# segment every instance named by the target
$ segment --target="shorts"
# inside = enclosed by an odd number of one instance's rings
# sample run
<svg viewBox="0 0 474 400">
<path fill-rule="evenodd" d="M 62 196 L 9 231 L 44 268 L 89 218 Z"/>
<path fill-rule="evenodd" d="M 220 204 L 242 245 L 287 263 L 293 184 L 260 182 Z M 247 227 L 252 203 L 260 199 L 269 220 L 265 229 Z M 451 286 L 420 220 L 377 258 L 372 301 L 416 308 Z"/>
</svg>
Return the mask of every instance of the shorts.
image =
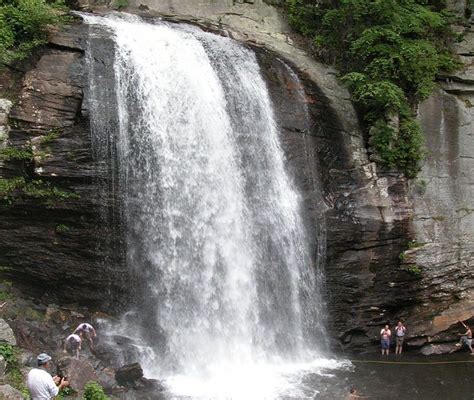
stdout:
<svg viewBox="0 0 474 400">
<path fill-rule="evenodd" d="M 404 336 L 397 336 L 396 339 L 396 345 L 399 346 L 403 345 L 404 340 Z"/>
<path fill-rule="evenodd" d="M 79 348 L 80 342 L 75 341 L 71 341 L 66 343 L 66 350 L 69 352 L 74 352 Z"/>
<path fill-rule="evenodd" d="M 382 350 L 389 350 L 390 346 L 390 339 L 381 339 Z"/>
<path fill-rule="evenodd" d="M 470 338 L 465 337 L 467 336 L 462 336 L 461 339 L 464 344 L 469 347 L 473 346 L 472 345 L 472 340 L 474 339 Z"/>
<path fill-rule="evenodd" d="M 88 331 L 81 331 L 80 334 L 83 339 L 92 340 L 92 333 Z"/>
</svg>

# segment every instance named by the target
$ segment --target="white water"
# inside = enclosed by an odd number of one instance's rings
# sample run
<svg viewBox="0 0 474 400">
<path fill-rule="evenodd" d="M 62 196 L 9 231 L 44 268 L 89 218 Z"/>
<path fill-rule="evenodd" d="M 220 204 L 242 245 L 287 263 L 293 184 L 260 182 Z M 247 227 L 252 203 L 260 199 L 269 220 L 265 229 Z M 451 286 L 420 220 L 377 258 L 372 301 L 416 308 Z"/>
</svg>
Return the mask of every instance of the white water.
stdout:
<svg viewBox="0 0 474 400">
<path fill-rule="evenodd" d="M 202 398 L 264 399 L 282 396 L 306 397 L 297 384 L 304 372 L 336 368 L 336 362 L 322 358 L 319 344 L 324 342 L 320 304 L 320 280 L 313 267 L 301 213 L 301 199 L 285 169 L 283 153 L 269 95 L 254 52 L 231 40 L 203 32 L 195 28 L 164 23 L 150 24 L 133 17 L 106 17 L 84 16 L 87 23 L 111 30 L 116 45 L 115 68 L 119 125 L 117 140 L 118 184 L 124 199 L 123 207 L 127 228 L 127 261 L 143 281 L 140 309 L 128 314 L 116 332 L 134 338 L 143 350 L 140 360 L 148 376 L 164 379 L 172 395 Z M 90 96 L 99 96 L 100 88 L 94 87 Z"/>
</svg>

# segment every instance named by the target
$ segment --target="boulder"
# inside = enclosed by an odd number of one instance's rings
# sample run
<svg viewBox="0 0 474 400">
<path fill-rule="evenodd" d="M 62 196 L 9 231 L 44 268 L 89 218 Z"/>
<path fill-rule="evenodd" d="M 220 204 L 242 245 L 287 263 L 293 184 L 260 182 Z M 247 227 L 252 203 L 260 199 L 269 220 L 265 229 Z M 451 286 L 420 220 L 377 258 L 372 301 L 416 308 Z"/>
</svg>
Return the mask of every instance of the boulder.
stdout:
<svg viewBox="0 0 474 400">
<path fill-rule="evenodd" d="M 4 376 L 6 372 L 7 363 L 3 356 L 0 355 L 0 378 Z"/>
<path fill-rule="evenodd" d="M 420 351 L 422 355 L 436 355 L 452 353 L 461 349 L 461 347 L 454 346 L 456 345 L 454 344 L 430 344 L 422 347 Z"/>
<path fill-rule="evenodd" d="M 123 366 L 116 371 L 115 377 L 118 383 L 122 385 L 129 385 L 139 380 L 143 377 L 143 371 L 139 363 L 134 363 Z"/>
<path fill-rule="evenodd" d="M 0 398 L 6 400 L 23 400 L 24 398 L 21 392 L 16 389 L 15 389 L 9 385 L 0 385 Z"/>
<path fill-rule="evenodd" d="M 81 392 L 83 391 L 84 387 L 88 382 L 93 381 L 98 382 L 99 379 L 92 366 L 87 360 L 77 359 L 70 357 L 63 357 L 58 361 L 57 366 L 57 375 L 60 376 L 67 377 L 71 388 L 76 391 Z"/>
<path fill-rule="evenodd" d="M 140 356 L 139 351 L 133 340 L 125 336 L 117 335 L 110 335 L 112 336 L 101 337 L 97 344 L 96 344 L 92 353 L 105 364 L 117 369 L 125 364 L 130 364 L 138 360 Z"/>
<path fill-rule="evenodd" d="M 0 342 L 5 342 L 10 344 L 14 346 L 16 345 L 16 339 L 14 335 L 13 331 L 6 321 L 2 319 L 0 319 Z"/>
<path fill-rule="evenodd" d="M 116 385 L 117 387 L 117 383 L 115 379 L 115 371 L 111 368 L 104 368 L 104 369 L 96 372 L 98 377 L 98 382 L 102 387 L 104 389 L 105 393 L 110 394 L 113 390 Z"/>
<path fill-rule="evenodd" d="M 36 367 L 37 364 L 36 355 L 31 352 L 27 350 L 23 350 L 19 353 L 18 357 L 18 361 L 21 366 L 34 367 Z"/>
</svg>

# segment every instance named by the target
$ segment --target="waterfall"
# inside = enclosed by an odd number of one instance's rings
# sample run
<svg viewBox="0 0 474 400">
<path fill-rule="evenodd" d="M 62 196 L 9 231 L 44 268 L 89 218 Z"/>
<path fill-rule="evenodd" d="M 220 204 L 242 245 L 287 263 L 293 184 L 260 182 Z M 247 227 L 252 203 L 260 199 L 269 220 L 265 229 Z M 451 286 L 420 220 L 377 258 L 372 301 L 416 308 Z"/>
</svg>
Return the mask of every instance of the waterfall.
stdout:
<svg viewBox="0 0 474 400">
<path fill-rule="evenodd" d="M 137 308 L 128 312 L 119 328 L 148 349 L 147 358 L 141 360 L 148 375 L 168 379 L 171 386 L 190 385 L 185 377 L 221 376 L 254 367 L 291 365 L 313 360 L 321 355 L 324 332 L 321 321 L 320 279 L 312 264 L 308 238 L 303 221 L 300 196 L 285 167 L 285 160 L 268 90 L 261 76 L 256 56 L 252 50 L 230 39 L 204 32 L 194 27 L 160 21 L 144 22 L 137 17 L 112 15 L 106 17 L 83 16 L 86 23 L 109 31 L 115 43 L 114 79 L 118 133 L 104 128 L 104 123 L 95 125 L 93 136 L 112 135 L 105 142 L 114 141 L 116 177 L 114 181 L 119 191 L 126 235 L 127 264 L 141 282 L 137 295 Z M 99 103 L 105 89 L 96 78 L 90 90 L 91 110 L 100 119 L 104 105 Z M 203 397 L 211 397 L 205 390 L 195 389 Z"/>
</svg>

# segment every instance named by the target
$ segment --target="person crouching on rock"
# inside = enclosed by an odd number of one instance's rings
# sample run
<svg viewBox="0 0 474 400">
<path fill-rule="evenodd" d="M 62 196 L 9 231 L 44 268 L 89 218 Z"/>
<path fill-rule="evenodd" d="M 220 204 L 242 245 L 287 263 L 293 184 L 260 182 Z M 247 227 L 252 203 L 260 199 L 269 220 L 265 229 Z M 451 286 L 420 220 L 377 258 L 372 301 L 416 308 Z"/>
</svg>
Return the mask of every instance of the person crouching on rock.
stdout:
<svg viewBox="0 0 474 400">
<path fill-rule="evenodd" d="M 462 324 L 466 330 L 465 334 L 461 334 L 460 342 L 455 345 L 458 346 L 462 346 L 462 344 L 465 344 L 469 349 L 471 353 L 471 355 L 474 355 L 474 352 L 472 346 L 472 340 L 473 340 L 472 336 L 472 332 L 471 328 L 461 321 L 457 321 Z"/>
<path fill-rule="evenodd" d="M 69 386 L 69 382 L 64 378 L 61 378 L 57 376 L 52 377 L 47 371 L 51 358 L 47 353 L 42 353 L 37 356 L 37 362 L 38 368 L 34 368 L 28 373 L 27 380 L 27 386 L 33 400 L 50 400 L 56 397 L 62 388 Z"/>
<path fill-rule="evenodd" d="M 76 358 L 79 358 L 79 354 L 81 349 L 82 340 L 80 336 L 76 334 L 73 333 L 66 338 L 64 344 L 64 353 L 72 354 L 73 356 L 75 353 Z"/>
<path fill-rule="evenodd" d="M 92 325 L 91 325 L 87 323 L 82 323 L 75 329 L 74 334 L 80 335 L 82 339 L 87 338 L 90 344 L 90 348 L 93 349 L 93 340 L 97 335 L 95 330 Z"/>
<path fill-rule="evenodd" d="M 384 325 L 386 326 L 381 330 L 380 334 L 381 340 L 382 353 L 380 354 L 385 355 L 383 354 L 389 355 L 390 344 L 391 336 L 391 330 L 390 330 L 388 325 Z"/>
</svg>

